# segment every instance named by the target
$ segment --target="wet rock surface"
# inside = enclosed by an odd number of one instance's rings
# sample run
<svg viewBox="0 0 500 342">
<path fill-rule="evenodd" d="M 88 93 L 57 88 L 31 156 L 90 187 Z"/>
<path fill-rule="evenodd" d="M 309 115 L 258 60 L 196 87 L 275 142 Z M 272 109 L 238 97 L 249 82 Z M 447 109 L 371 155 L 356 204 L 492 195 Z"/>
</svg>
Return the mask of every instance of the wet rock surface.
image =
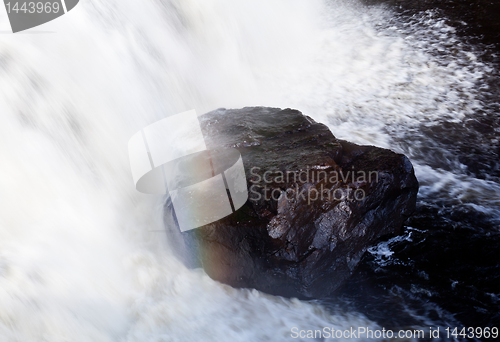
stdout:
<svg viewBox="0 0 500 342">
<path fill-rule="evenodd" d="M 365 251 L 381 237 L 398 234 L 404 221 L 414 212 L 418 187 L 411 162 L 403 155 L 372 146 L 360 146 L 336 139 L 325 125 L 317 123 L 297 110 L 258 107 L 235 110 L 219 109 L 200 117 L 208 149 L 225 148 L 238 148 L 243 158 L 250 198 L 241 209 L 219 221 L 177 235 L 176 245 L 184 254 L 184 259 L 193 267 L 202 266 L 212 278 L 235 287 L 254 288 L 272 294 L 305 298 L 321 298 L 337 290 L 353 272 Z M 167 200 L 165 207 L 167 227 L 175 227 L 171 203 Z"/>
</svg>

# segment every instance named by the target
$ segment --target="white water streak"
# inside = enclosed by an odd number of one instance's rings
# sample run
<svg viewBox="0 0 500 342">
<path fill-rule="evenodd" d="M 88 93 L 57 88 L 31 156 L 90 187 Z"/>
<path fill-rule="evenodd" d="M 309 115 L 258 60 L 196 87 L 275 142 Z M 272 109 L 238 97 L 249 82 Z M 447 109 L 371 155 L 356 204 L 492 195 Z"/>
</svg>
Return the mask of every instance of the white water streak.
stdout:
<svg viewBox="0 0 500 342">
<path fill-rule="evenodd" d="M 127 141 L 135 131 L 166 116 L 194 108 L 200 113 L 219 107 L 262 105 L 297 108 L 321 121 L 329 122 L 336 136 L 387 147 L 391 142 L 384 125 L 409 125 L 448 115 L 459 117 L 469 110 L 450 95 L 443 108 L 441 98 L 452 91 L 449 84 L 461 84 L 459 94 L 469 94 L 466 81 L 473 73 L 464 71 L 461 75 L 433 63 L 433 57 L 405 42 L 404 37 L 376 29 L 377 23 L 386 19 L 387 13 L 339 3 L 327 9 L 322 1 L 202 0 L 140 1 L 124 0 L 82 1 L 67 15 L 25 34 L 0 34 L 0 118 L 0 340 L 11 341 L 289 341 L 291 327 L 310 329 L 326 327 L 376 326 L 355 313 L 328 314 L 319 306 L 263 295 L 255 291 L 234 290 L 210 280 L 205 274 L 187 270 L 169 255 L 162 230 L 161 199 L 135 192 L 127 159 Z M 2 12 L 1 23 L 7 22 Z"/>
</svg>

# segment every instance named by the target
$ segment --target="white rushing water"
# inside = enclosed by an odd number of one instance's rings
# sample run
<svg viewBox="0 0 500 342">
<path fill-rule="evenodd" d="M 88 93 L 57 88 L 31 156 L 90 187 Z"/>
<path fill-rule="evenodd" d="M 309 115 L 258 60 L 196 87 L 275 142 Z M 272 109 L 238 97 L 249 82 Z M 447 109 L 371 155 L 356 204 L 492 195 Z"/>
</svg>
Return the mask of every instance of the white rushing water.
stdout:
<svg viewBox="0 0 500 342">
<path fill-rule="evenodd" d="M 310 329 L 325 327 L 345 328 L 376 325 L 357 313 L 341 312 L 329 314 L 319 305 L 269 296 L 250 290 L 235 290 L 211 280 L 203 272 L 188 270 L 170 255 L 162 229 L 162 198 L 136 193 L 130 175 L 127 152 L 127 140 L 139 129 L 169 115 L 194 108 L 200 113 L 220 107 L 232 108 L 259 105 L 296 108 L 329 125 L 338 137 L 385 147 L 391 146 L 391 130 L 433 123 L 437 119 L 459 120 L 478 106 L 473 83 L 486 68 L 464 52 L 450 66 L 433 56 L 429 51 L 443 44 L 410 39 L 399 28 L 388 25 L 391 13 L 342 2 L 313 0 L 149 0 L 82 0 L 77 8 L 57 20 L 24 33 L 10 34 L 5 12 L 0 17 L 0 341 L 289 341 L 291 328 Z M 430 19 L 415 30 L 444 36 L 443 42 L 453 38 L 451 30 L 438 20 Z M 433 175 L 422 166 L 416 169 L 432 179 Z"/>
</svg>

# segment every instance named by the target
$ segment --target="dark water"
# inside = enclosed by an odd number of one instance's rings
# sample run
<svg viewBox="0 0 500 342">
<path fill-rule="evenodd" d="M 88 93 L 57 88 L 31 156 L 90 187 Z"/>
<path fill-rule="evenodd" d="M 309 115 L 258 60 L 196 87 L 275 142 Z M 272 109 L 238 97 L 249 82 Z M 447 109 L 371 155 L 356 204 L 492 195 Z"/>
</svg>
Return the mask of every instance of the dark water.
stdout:
<svg viewBox="0 0 500 342">
<path fill-rule="evenodd" d="M 498 51 L 500 44 L 500 22 L 498 19 L 500 12 L 500 4 L 498 1 L 478 0 L 417 0 L 413 1 L 405 0 L 361 0 L 367 5 L 385 5 L 402 14 L 408 16 L 417 15 L 422 12 L 429 11 L 434 11 L 444 18 L 448 24 L 456 28 L 463 37 L 472 42 L 481 43 L 492 46 Z"/>
<path fill-rule="evenodd" d="M 491 201 L 479 205 L 475 197 L 455 199 L 451 188 L 445 196 L 425 191 L 420 193 L 417 211 L 406 223 L 404 236 L 384 241 L 364 257 L 358 270 L 337 296 L 327 302 L 332 307 L 347 307 L 363 313 L 383 326 L 397 329 L 411 326 L 472 327 L 500 327 L 500 211 L 497 194 L 492 190 Z M 415 27 L 430 17 L 441 17 L 458 32 L 460 49 L 472 51 L 490 67 L 490 72 L 475 85 L 480 91 L 481 107 L 458 122 L 442 121 L 437 125 L 422 125 L 418 128 L 399 131 L 387 127 L 394 140 L 413 161 L 437 169 L 451 171 L 460 168 L 465 180 L 487 180 L 493 186 L 500 183 L 500 75 L 500 1 L 367 1 L 368 6 L 386 6 L 396 12 L 394 22 L 386 24 L 401 27 Z M 443 50 L 430 51 L 436 56 L 454 54 L 452 45 Z M 490 340 L 492 339 L 459 338 L 455 340 Z M 441 341 L 453 340 L 442 335 Z"/>
</svg>

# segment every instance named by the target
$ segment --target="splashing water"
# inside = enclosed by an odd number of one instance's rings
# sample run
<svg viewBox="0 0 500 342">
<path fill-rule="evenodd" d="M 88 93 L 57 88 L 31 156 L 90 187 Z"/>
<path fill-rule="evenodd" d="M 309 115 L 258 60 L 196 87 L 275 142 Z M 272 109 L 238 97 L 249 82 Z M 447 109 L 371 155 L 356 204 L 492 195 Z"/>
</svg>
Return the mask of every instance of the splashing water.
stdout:
<svg viewBox="0 0 500 342">
<path fill-rule="evenodd" d="M 385 10 L 339 1 L 190 0 L 108 1 L 87 0 L 62 18 L 23 34 L 0 34 L 0 116 L 0 339 L 14 341 L 287 341 L 292 327 L 302 329 L 378 327 L 357 312 L 328 312 L 320 305 L 265 295 L 252 290 L 236 290 L 213 281 L 199 270 L 187 270 L 169 252 L 162 221 L 162 199 L 136 192 L 130 175 L 126 142 L 135 131 L 168 115 L 195 108 L 200 114 L 219 107 L 268 106 L 296 108 L 328 125 L 337 137 L 391 148 L 415 157 L 417 175 L 423 182 L 423 196 L 439 191 L 438 179 L 454 183 L 460 197 L 467 194 L 486 211 L 499 203 L 500 188 L 485 180 L 473 179 L 475 194 L 456 185 L 464 175 L 431 166 L 407 147 L 419 141 L 400 142 L 405 133 L 424 125 L 436 125 L 443 121 L 459 122 L 481 105 L 475 85 L 488 70 L 469 50 L 457 48 L 454 55 L 437 55 L 433 52 L 449 48 L 455 38 L 452 29 L 433 17 L 404 26 Z M 2 30 L 8 30 L 6 14 L 2 13 Z"/>
</svg>

